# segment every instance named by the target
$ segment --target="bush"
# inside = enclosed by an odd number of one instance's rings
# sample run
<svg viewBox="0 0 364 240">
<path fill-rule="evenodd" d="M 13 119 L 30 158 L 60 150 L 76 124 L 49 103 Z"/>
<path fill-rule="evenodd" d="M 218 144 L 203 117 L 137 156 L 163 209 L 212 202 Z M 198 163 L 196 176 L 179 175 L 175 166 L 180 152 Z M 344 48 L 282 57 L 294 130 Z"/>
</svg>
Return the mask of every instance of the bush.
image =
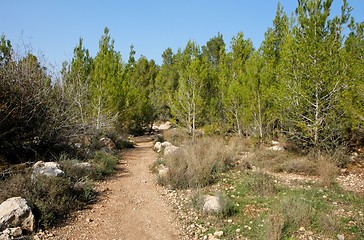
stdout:
<svg viewBox="0 0 364 240">
<path fill-rule="evenodd" d="M 267 174 L 262 173 L 258 172 L 252 172 L 254 173 L 249 173 L 248 177 L 246 179 L 243 183 L 244 187 L 253 195 L 265 197 L 270 196 L 277 193 L 277 188 L 273 178 Z"/>
<path fill-rule="evenodd" d="M 280 172 L 295 173 L 300 174 L 304 174 L 313 176 L 318 174 L 318 171 L 316 162 L 308 159 L 309 158 L 303 157 L 301 158 L 294 158 L 290 160 L 284 162 L 275 168 L 275 171 Z"/>
<path fill-rule="evenodd" d="M 216 212 L 215 215 L 221 218 L 224 218 L 229 217 L 235 215 L 238 211 L 239 209 L 229 197 L 219 192 L 218 191 L 215 195 L 219 200 L 221 208 L 220 211 Z M 202 191 L 198 190 L 192 195 L 191 202 L 192 206 L 197 210 L 202 212 L 205 201 L 205 196 L 206 196 Z"/>
<path fill-rule="evenodd" d="M 174 129 L 170 129 L 163 132 L 163 139 L 166 141 L 170 142 L 175 145 L 178 146 L 182 145 L 185 142 L 191 139 L 191 138 L 189 135 L 187 130 L 175 128 Z"/>
<path fill-rule="evenodd" d="M 175 152 L 166 156 L 166 164 L 169 169 L 169 173 L 166 182 L 173 188 L 203 187 L 214 182 L 219 173 L 227 170 L 234 166 L 236 153 L 235 149 L 229 145 L 226 144 L 224 140 L 210 137 L 206 137 L 186 143 Z"/>
<path fill-rule="evenodd" d="M 4 201 L 9 198 L 21 196 L 32 203 L 36 217 L 38 221 L 38 226 L 42 228 L 49 228 L 54 223 L 56 219 L 62 219 L 71 211 L 82 208 L 87 204 L 94 201 L 96 196 L 93 186 L 90 182 L 86 182 L 83 184 L 75 187 L 75 182 L 68 178 L 52 177 L 38 176 L 35 180 L 31 180 L 30 173 L 25 174 L 20 174 L 14 175 L 1 183 L 2 187 L 0 193 L 0 202 Z"/>
<path fill-rule="evenodd" d="M 277 205 L 272 208 L 268 216 L 268 223 L 265 234 L 266 239 L 289 239 L 295 231 L 297 231 L 301 227 L 306 227 L 310 226 L 310 218 L 314 215 L 312 214 L 313 208 L 309 201 L 303 198 L 297 197 L 287 196 L 277 203 Z"/>
<path fill-rule="evenodd" d="M 93 178 L 98 180 L 102 179 L 107 176 L 114 172 L 114 170 L 118 162 L 118 159 L 114 156 L 110 154 L 106 153 L 102 151 L 96 151 L 93 158 L 91 161 L 94 167 L 92 174 Z"/>
</svg>

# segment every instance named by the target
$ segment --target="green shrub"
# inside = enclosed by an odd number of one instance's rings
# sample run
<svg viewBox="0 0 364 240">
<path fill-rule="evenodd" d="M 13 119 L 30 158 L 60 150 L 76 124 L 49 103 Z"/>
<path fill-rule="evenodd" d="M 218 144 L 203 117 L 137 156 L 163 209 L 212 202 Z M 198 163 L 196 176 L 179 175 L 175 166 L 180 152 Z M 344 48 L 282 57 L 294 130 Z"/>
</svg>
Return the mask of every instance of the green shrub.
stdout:
<svg viewBox="0 0 364 240">
<path fill-rule="evenodd" d="M 92 173 L 92 177 L 97 180 L 102 179 L 107 176 L 114 172 L 114 170 L 118 162 L 118 159 L 114 156 L 110 154 L 106 153 L 102 151 L 97 151 L 91 161 L 94 167 Z"/>
<path fill-rule="evenodd" d="M 301 227 L 307 228 L 310 224 L 310 219 L 313 215 L 313 207 L 308 200 L 301 197 L 286 196 L 274 206 L 272 207 L 267 219 L 268 222 L 265 234 L 266 239 L 289 239 L 295 231 L 297 231 Z"/>
<path fill-rule="evenodd" d="M 21 196 L 31 202 L 35 211 L 36 218 L 38 221 L 38 226 L 42 228 L 48 228 L 53 224 L 56 219 L 61 219 L 74 210 L 82 208 L 87 204 L 95 200 L 96 195 L 91 182 L 86 182 L 76 188 L 75 183 L 68 178 L 39 176 L 35 179 L 31 181 L 30 173 L 25 174 L 20 174 L 14 175 L 1 183 L 2 185 L 0 193 L 0 201 L 2 202 L 9 198 Z"/>
<path fill-rule="evenodd" d="M 250 193 L 256 196 L 260 196 L 265 197 L 270 196 L 277 193 L 277 187 L 275 182 L 274 181 L 273 177 L 272 177 L 267 174 L 266 174 L 259 172 L 251 172 L 253 173 L 249 173 L 245 181 L 242 183 L 244 186 L 248 191 Z"/>
</svg>

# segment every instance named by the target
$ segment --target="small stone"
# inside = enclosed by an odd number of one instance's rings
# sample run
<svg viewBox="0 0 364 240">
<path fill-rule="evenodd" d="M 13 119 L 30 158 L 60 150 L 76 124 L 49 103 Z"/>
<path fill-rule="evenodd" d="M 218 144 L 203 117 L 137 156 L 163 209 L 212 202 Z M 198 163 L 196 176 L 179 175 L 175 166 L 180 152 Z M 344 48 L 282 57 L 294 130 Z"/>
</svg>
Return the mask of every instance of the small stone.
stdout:
<svg viewBox="0 0 364 240">
<path fill-rule="evenodd" d="M 234 221 L 232 219 L 228 219 L 227 221 L 228 223 L 232 223 Z"/>
<path fill-rule="evenodd" d="M 299 228 L 299 230 L 300 232 L 304 232 L 305 230 L 305 228 L 303 226 Z"/>
<path fill-rule="evenodd" d="M 241 232 L 241 228 L 240 230 L 239 228 L 235 230 L 236 233 L 240 233 Z"/>
<path fill-rule="evenodd" d="M 90 223 L 90 222 L 94 221 L 92 219 L 88 218 L 86 218 L 86 222 Z"/>
<path fill-rule="evenodd" d="M 345 236 L 341 234 L 338 234 L 337 237 L 338 240 L 345 240 Z"/>
<path fill-rule="evenodd" d="M 224 232 L 222 231 L 216 231 L 214 234 L 214 236 L 220 237 L 223 236 Z"/>
</svg>

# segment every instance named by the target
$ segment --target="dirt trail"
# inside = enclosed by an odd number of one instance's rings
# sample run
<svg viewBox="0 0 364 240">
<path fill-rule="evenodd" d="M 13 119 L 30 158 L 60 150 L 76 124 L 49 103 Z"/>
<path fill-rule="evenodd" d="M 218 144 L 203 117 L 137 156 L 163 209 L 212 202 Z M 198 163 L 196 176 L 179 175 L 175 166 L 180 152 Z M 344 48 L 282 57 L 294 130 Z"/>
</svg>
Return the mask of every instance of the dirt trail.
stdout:
<svg viewBox="0 0 364 240">
<path fill-rule="evenodd" d="M 124 239 L 129 240 L 136 239 L 141 240 L 145 239 L 172 240 L 179 239 L 181 235 L 181 231 L 178 225 L 178 221 L 166 201 L 158 192 L 158 187 L 155 183 L 155 178 L 149 171 L 149 166 L 155 160 L 156 155 L 151 148 L 153 143 L 150 137 L 143 137 L 135 139 L 137 144 L 136 148 L 124 151 L 119 166 L 118 173 L 112 178 L 100 184 L 99 188 L 103 193 L 100 201 L 86 210 L 78 212 L 74 220 L 65 226 L 52 230 L 55 239 L 70 239 L 75 240 L 88 239 L 119 240 Z"/>
</svg>

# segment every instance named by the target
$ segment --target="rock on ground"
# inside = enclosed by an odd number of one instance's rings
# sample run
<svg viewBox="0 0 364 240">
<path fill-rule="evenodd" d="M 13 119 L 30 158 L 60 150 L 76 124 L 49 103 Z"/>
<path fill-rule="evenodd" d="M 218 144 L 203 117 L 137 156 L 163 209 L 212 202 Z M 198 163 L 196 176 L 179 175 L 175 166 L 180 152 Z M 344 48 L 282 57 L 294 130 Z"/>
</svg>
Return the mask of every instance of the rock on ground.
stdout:
<svg viewBox="0 0 364 240">
<path fill-rule="evenodd" d="M 64 173 L 60 168 L 60 167 L 59 163 L 53 162 L 48 162 L 38 161 L 38 162 L 34 164 L 32 168 L 33 168 L 32 179 L 41 175 L 49 177 L 59 177 L 64 175 Z"/>
<path fill-rule="evenodd" d="M 2 231 L 8 228 L 15 227 L 19 227 L 23 230 L 30 232 L 33 232 L 35 229 L 35 218 L 28 202 L 26 199 L 19 197 L 14 197 L 6 200 L 0 206 L 0 230 Z"/>
<path fill-rule="evenodd" d="M 217 212 L 221 210 L 221 205 L 220 201 L 218 197 L 209 195 L 205 195 L 204 198 L 203 212 L 211 213 L 212 212 Z"/>
</svg>

